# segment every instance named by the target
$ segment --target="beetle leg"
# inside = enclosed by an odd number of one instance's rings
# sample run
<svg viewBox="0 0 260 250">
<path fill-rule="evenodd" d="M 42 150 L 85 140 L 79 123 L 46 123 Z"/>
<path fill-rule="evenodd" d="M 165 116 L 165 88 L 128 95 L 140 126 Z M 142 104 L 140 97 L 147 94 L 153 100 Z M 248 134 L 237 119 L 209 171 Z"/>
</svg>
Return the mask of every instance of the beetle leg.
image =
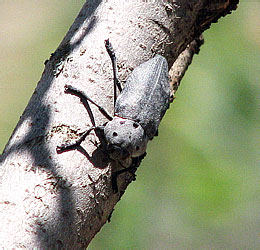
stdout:
<svg viewBox="0 0 260 250">
<path fill-rule="evenodd" d="M 117 180 L 118 176 L 122 174 L 122 173 L 129 172 L 133 175 L 135 181 L 135 173 L 131 172 L 132 170 L 136 170 L 139 166 L 146 155 L 146 151 L 144 154 L 138 157 L 132 158 L 132 163 L 130 167 L 124 168 L 115 172 L 112 172 L 112 188 L 115 194 L 116 193 L 118 192 L 118 187 Z"/>
<path fill-rule="evenodd" d="M 111 59 L 112 63 L 113 70 L 114 82 L 114 107 L 117 98 L 116 93 L 116 87 L 118 88 L 120 92 L 122 91 L 122 87 L 120 82 L 118 78 L 118 76 L 116 60 L 115 52 L 114 51 L 112 45 L 109 41 L 109 39 L 108 39 L 106 40 L 105 41 L 105 46 L 108 53 Z"/>
<path fill-rule="evenodd" d="M 75 88 L 70 85 L 65 85 L 65 93 L 69 93 L 75 95 L 79 97 L 83 103 L 84 105 L 84 100 L 86 100 L 90 102 L 96 106 L 99 110 L 107 119 L 111 121 L 113 119 L 111 115 L 103 108 L 94 101 L 84 93 L 81 91 Z"/>
<path fill-rule="evenodd" d="M 77 142 L 70 143 L 66 143 L 59 146 L 57 146 L 56 150 L 58 154 L 62 153 L 66 151 L 72 150 L 79 146 L 80 146 L 80 145 L 90 133 L 93 129 L 96 129 L 96 127 L 91 127 L 91 128 L 87 130 L 84 132 L 83 133 L 76 141 Z"/>
<path fill-rule="evenodd" d="M 119 175 L 126 172 L 130 172 L 131 174 L 131 170 L 137 169 L 136 168 L 136 166 L 131 165 L 130 167 L 119 170 L 113 173 L 112 174 L 111 180 L 112 184 L 112 188 L 115 194 L 116 193 L 118 192 L 118 188 L 117 179 Z M 134 177 L 135 179 L 135 175 L 136 174 L 132 173 Z"/>
<path fill-rule="evenodd" d="M 93 129 L 94 130 L 97 132 L 102 131 L 104 130 L 104 126 L 100 126 L 96 127 L 94 126 L 92 127 L 81 134 L 79 138 L 74 142 L 71 143 L 71 142 L 66 143 L 59 146 L 57 146 L 56 150 L 58 154 L 63 153 L 63 152 L 73 150 L 80 146 L 80 145 L 86 138 L 90 133 Z"/>
</svg>

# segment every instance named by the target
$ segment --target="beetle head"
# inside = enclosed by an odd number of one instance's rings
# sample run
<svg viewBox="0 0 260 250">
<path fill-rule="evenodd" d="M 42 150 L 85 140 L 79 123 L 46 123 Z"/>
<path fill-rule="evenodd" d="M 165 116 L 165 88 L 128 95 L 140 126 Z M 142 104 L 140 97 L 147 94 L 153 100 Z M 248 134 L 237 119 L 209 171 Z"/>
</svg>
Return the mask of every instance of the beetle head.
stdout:
<svg viewBox="0 0 260 250">
<path fill-rule="evenodd" d="M 107 123 L 104 129 L 104 133 L 107 143 L 107 150 L 110 157 L 115 160 L 122 160 L 130 157 L 134 158 L 140 156 L 145 153 L 148 140 L 149 140 L 146 135 L 144 130 L 140 124 L 132 120 L 119 117 L 115 116 L 113 120 Z"/>
</svg>

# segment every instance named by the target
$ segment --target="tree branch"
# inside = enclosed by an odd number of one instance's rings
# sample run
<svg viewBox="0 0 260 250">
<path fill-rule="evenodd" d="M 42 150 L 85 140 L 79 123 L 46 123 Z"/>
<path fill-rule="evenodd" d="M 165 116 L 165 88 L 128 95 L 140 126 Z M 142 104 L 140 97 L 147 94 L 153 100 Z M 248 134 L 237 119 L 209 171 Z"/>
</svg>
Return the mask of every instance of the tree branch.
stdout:
<svg viewBox="0 0 260 250">
<path fill-rule="evenodd" d="M 115 48 L 118 61 L 120 79 L 125 80 L 133 69 L 156 54 L 161 54 L 165 56 L 170 66 L 174 65 L 171 71 L 172 78 L 173 94 L 177 89 L 179 83 L 201 42 L 200 34 L 212 24 L 235 8 L 239 0 L 208 1 L 204 0 L 192 2 L 187 0 L 177 1 L 139 2 L 127 1 L 122 5 L 122 1 L 105 1 L 89 0 L 85 4 L 65 37 L 58 48 L 46 62 L 44 72 L 1 157 L 0 219 L 1 223 L 0 236 L 1 247 L 24 248 L 59 248 L 84 249 L 109 217 L 115 205 L 120 199 L 128 185 L 134 178 L 133 174 L 126 173 L 119 176 L 119 193 L 112 193 L 111 173 L 123 167 L 110 160 L 98 146 L 101 142 L 93 131 L 77 150 L 57 154 L 56 147 L 67 141 L 77 140 L 84 131 L 93 126 L 93 117 L 97 125 L 104 124 L 107 120 L 92 104 L 88 104 L 93 116 L 89 115 L 76 96 L 64 94 L 64 85 L 71 85 L 83 91 L 101 106 L 113 113 L 112 69 L 110 60 L 104 48 L 104 40 L 109 38 Z M 129 160 L 125 167 L 131 165 Z"/>
</svg>

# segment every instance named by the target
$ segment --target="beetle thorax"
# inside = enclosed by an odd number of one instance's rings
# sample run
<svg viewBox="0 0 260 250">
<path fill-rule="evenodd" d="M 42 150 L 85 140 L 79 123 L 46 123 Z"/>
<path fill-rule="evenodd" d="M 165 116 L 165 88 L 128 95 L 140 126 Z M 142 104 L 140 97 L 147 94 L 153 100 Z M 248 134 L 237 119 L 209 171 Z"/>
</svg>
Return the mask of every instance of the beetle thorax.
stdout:
<svg viewBox="0 0 260 250">
<path fill-rule="evenodd" d="M 140 124 L 132 120 L 115 116 L 113 120 L 108 122 L 104 129 L 104 132 L 107 143 L 107 150 L 111 158 L 115 160 L 121 160 L 125 159 L 129 157 L 136 157 L 140 156 L 145 153 L 148 140 L 149 140 L 146 135 L 144 130 Z"/>
</svg>

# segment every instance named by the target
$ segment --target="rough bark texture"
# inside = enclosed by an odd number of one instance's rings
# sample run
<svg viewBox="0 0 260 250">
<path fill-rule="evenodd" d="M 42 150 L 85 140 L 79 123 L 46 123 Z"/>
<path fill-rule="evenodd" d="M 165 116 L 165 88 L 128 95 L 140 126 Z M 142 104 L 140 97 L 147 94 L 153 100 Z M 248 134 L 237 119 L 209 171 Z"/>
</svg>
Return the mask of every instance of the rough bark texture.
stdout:
<svg viewBox="0 0 260 250">
<path fill-rule="evenodd" d="M 191 44 L 185 51 L 191 54 L 182 54 L 178 60 L 186 63 L 181 67 L 176 64 L 172 71 L 174 91 L 196 51 L 192 51 L 192 44 L 210 24 L 237 7 L 238 0 L 209 1 L 205 0 L 192 1 L 188 0 L 177 1 L 123 1 L 111 1 L 89 0 L 85 4 L 58 49 L 45 64 L 45 69 L 36 89 L 1 157 L 0 222 L 0 247 L 25 248 L 59 248 L 84 249 L 107 220 L 128 185 L 133 179 L 133 175 L 128 173 L 121 175 L 119 179 L 119 192 L 114 194 L 111 187 L 111 170 L 115 171 L 118 167 L 115 163 L 111 162 L 97 146 L 98 138 L 93 132 L 83 143 L 81 148 L 60 154 L 56 153 L 56 146 L 66 141 L 78 138 L 81 132 L 92 126 L 92 121 L 84 107 L 76 96 L 64 94 L 64 85 L 69 84 L 84 91 L 112 114 L 113 110 L 113 91 L 112 70 L 110 60 L 104 48 L 104 40 L 109 38 L 116 52 L 118 60 L 120 80 L 124 80 L 135 67 L 157 54 L 165 55 L 170 67 L 187 45 Z M 105 124 L 106 118 L 90 103 L 96 125 Z"/>
</svg>

